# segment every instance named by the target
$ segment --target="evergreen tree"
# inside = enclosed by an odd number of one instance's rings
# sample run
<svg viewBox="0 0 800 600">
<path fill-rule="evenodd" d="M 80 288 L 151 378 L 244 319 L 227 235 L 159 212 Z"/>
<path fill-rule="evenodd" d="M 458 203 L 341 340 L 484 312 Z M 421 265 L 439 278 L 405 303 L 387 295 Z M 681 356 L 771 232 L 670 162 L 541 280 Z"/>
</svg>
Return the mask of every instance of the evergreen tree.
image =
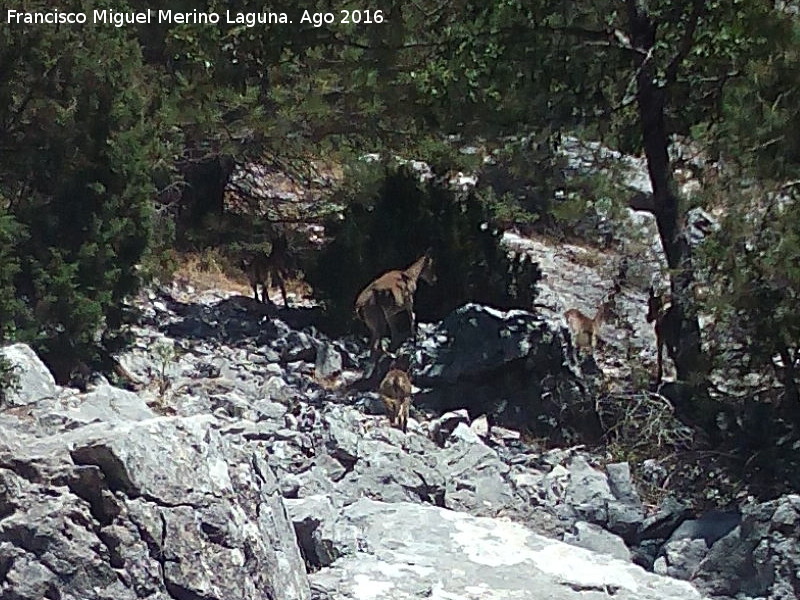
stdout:
<svg viewBox="0 0 800 600">
<path fill-rule="evenodd" d="M 320 253 L 316 266 L 309 275 L 315 290 L 325 302 L 331 329 L 340 332 L 352 329 L 353 304 L 358 293 L 372 280 L 385 271 L 406 268 L 428 249 L 432 250 L 437 282 L 434 286 L 419 285 L 414 308 L 421 320 L 436 321 L 465 302 L 479 302 L 502 308 L 531 308 L 535 295 L 535 285 L 541 275 L 537 265 L 511 258 L 500 244 L 501 232 L 488 226 L 490 210 L 473 192 L 455 193 L 439 180 L 420 181 L 419 173 L 408 167 L 383 167 L 376 165 L 367 170 L 373 170 L 372 185 L 358 189 L 348 201 L 344 219 L 331 219 L 325 226 L 333 241 Z"/>
<path fill-rule="evenodd" d="M 16 244 L 15 253 L 18 269 L 13 278 L 14 296 L 22 301 L 11 309 L 16 338 L 33 344 L 63 382 L 80 359 L 90 360 L 101 338 L 118 330 L 124 321 L 123 300 L 137 290 L 139 282 L 136 266 L 148 246 L 153 189 L 152 178 L 156 162 L 166 156 L 159 116 L 142 62 L 139 45 L 126 28 L 15 26 L 0 31 L 4 78 L 0 85 L 0 186 L 10 214 L 29 235 Z"/>
</svg>

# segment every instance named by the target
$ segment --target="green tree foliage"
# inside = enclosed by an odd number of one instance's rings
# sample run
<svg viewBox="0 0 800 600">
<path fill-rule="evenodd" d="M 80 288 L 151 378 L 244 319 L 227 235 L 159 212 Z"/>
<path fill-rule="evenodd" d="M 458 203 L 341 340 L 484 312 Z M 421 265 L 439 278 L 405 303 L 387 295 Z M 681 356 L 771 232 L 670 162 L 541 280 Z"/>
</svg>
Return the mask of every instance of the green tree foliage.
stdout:
<svg viewBox="0 0 800 600">
<path fill-rule="evenodd" d="M 157 72 L 163 88 L 168 91 L 174 119 L 180 126 L 185 144 L 176 166 L 183 184 L 182 215 L 190 226 L 201 226 L 226 216 L 223 209 L 223 189 L 233 173 L 234 164 L 252 160 L 282 169 L 301 181 L 314 176 L 313 161 L 320 157 L 343 162 L 364 151 L 406 147 L 409 141 L 425 138 L 410 115 L 423 107 L 404 92 L 412 87 L 399 85 L 398 45 L 402 45 L 405 32 L 397 20 L 400 9 L 387 1 L 368 11 L 373 24 L 343 23 L 341 10 L 356 10 L 366 20 L 366 8 L 353 2 L 334 7 L 324 0 L 271 9 L 287 12 L 293 24 L 248 26 L 222 22 L 214 26 L 183 25 L 142 27 L 139 32 L 147 64 Z M 224 15 L 230 4 L 214 0 L 198 3 L 179 0 L 168 7 L 177 11 L 213 11 Z M 312 14 L 332 12 L 336 18 L 332 25 L 300 21 L 305 10 Z M 264 3 L 248 0 L 238 3 L 232 12 L 263 13 Z"/>
<path fill-rule="evenodd" d="M 135 268 L 149 244 L 154 165 L 165 157 L 164 136 L 142 63 L 139 45 L 123 27 L 30 27 L 6 27 L 0 32 L 4 78 L 0 85 L 0 153 L 0 185 L 8 206 L 7 212 L 29 234 L 15 245 L 16 268 L 11 289 L 20 301 L 9 314 L 18 339 L 32 343 L 63 381 L 78 360 L 91 357 L 100 338 L 117 330 L 123 324 L 123 300 L 138 289 L 139 277 Z"/>
<path fill-rule="evenodd" d="M 181 211 L 195 225 L 224 216 L 222 194 L 235 165 L 256 160 L 292 173 L 301 184 L 319 156 L 337 163 L 351 162 L 365 150 L 430 160 L 438 172 L 469 166 L 443 139 L 457 132 L 462 143 L 530 132 L 546 153 L 527 153 L 518 172 L 533 180 L 530 197 L 498 207 L 497 220 L 517 219 L 521 210 L 549 210 L 554 186 L 561 185 L 554 151 L 564 133 L 583 132 L 626 151 L 645 150 L 649 163 L 659 227 L 685 322 L 680 338 L 698 348 L 696 318 L 686 293 L 693 282 L 691 249 L 683 243 L 682 212 L 667 151 L 671 134 L 708 131 L 720 150 L 752 148 L 750 165 L 795 178 L 797 159 L 795 93 L 798 85 L 796 17 L 752 0 L 583 2 L 440 0 L 383 0 L 373 7 L 384 23 L 341 24 L 339 9 L 365 9 L 350 1 L 336 7 L 334 24 L 299 23 L 301 11 L 331 12 L 328 0 L 312 0 L 285 9 L 294 21 L 293 25 L 209 25 L 154 23 L 137 26 L 5 26 L 0 31 L 0 194 L 7 220 L 0 222 L 0 251 L 8 254 L 0 284 L 13 280 L 0 295 L 4 326 L 52 354 L 84 354 L 102 332 L 115 330 L 123 320 L 121 300 L 137 289 L 136 265 L 149 246 L 153 192 L 165 206 L 169 193 L 182 192 Z M 458 198 L 447 203 L 444 190 L 421 189 L 425 207 L 406 207 L 416 226 L 387 239 L 398 247 L 379 264 L 358 263 L 365 280 L 380 270 L 408 263 L 420 249 L 408 242 L 437 245 L 424 223 L 439 218 L 446 236 L 440 251 L 464 247 L 471 277 L 492 265 L 477 252 L 486 236 L 459 222 L 453 206 L 461 206 L 471 223 L 486 220 L 483 204 Z M 133 0 L 113 4 L 116 11 L 168 8 L 173 11 L 226 12 L 229 2 L 176 0 L 164 8 Z M 378 205 L 355 197 L 347 215 L 370 226 Z M 457 297 L 479 297 L 474 280 L 452 281 Z M 90 11 L 113 3 L 75 0 L 61 9 Z M 232 11 L 264 12 L 263 2 L 243 0 Z M 680 359 L 683 374 L 700 364 L 690 351 Z M 172 227 L 159 225 L 157 235 L 168 244 Z M 371 257 L 371 247 L 350 241 L 350 248 Z M 51 10 L 40 0 L 26 3 L 26 10 Z M 362 194 L 380 196 L 373 186 Z"/>
<path fill-rule="evenodd" d="M 21 311 L 22 304 L 16 293 L 14 281 L 19 269 L 18 244 L 22 236 L 21 230 L 13 215 L 7 214 L 4 199 L 0 195 L 0 343 L 13 339 L 15 331 L 14 317 Z"/>
<path fill-rule="evenodd" d="M 672 278 L 672 302 L 676 316 L 674 338 L 680 341 L 674 357 L 680 378 L 695 383 L 705 376 L 696 308 L 691 298 L 695 267 L 684 227 L 684 205 L 678 193 L 668 150 L 674 133 L 688 133 L 723 118 L 722 103 L 730 83 L 741 77 L 746 64 L 761 65 L 777 45 L 785 42 L 790 14 L 778 11 L 772 4 L 736 0 L 676 2 L 627 0 L 623 2 L 534 3 L 509 0 L 494 3 L 456 2 L 457 8 L 439 11 L 440 3 L 433 0 L 414 5 L 429 10 L 438 26 L 421 30 L 420 46 L 429 56 L 409 77 L 418 83 L 418 89 L 429 96 L 431 106 L 465 128 L 485 131 L 488 123 L 503 128 L 539 126 L 551 131 L 557 142 L 559 132 L 578 129 L 603 136 L 608 143 L 627 151 L 644 151 L 653 190 L 653 209 Z"/>
<path fill-rule="evenodd" d="M 535 294 L 534 287 L 540 276 L 537 265 L 510 258 L 499 244 L 500 232 L 488 226 L 489 210 L 473 193 L 454 193 L 441 182 L 431 181 L 421 182 L 418 173 L 407 167 L 381 167 L 365 167 L 370 173 L 374 185 L 359 189 L 347 203 L 344 219 L 331 220 L 325 227 L 333 239 L 321 253 L 315 268 L 310 274 L 311 283 L 325 301 L 333 329 L 350 330 L 353 316 L 353 305 L 358 292 L 384 271 L 405 268 L 431 247 L 438 279 L 436 286 L 420 285 L 417 292 L 416 311 L 422 320 L 437 320 L 465 302 L 474 301 L 505 308 L 515 307 L 530 308 Z"/>
<path fill-rule="evenodd" d="M 774 373 L 783 384 L 784 401 L 781 405 L 795 423 L 800 423 L 800 402 L 798 398 L 797 365 L 800 336 L 797 303 L 800 292 L 800 240 L 797 179 L 800 174 L 800 146 L 795 133 L 799 125 L 796 99 L 800 89 L 800 23 L 777 10 L 761 20 L 757 51 L 741 56 L 736 75 L 726 87 L 721 97 L 721 118 L 711 129 L 715 145 L 725 157 L 725 174 L 729 177 L 714 198 L 716 208 L 725 210 L 720 230 L 703 248 L 703 260 L 713 291 L 705 308 L 714 316 L 716 326 L 710 340 L 718 365 L 744 374 L 749 372 Z"/>
<path fill-rule="evenodd" d="M 739 196 L 741 203 L 749 205 L 747 210 L 731 210 L 723 222 L 720 232 L 704 245 L 704 260 L 710 270 L 713 291 L 707 302 L 707 309 L 714 317 L 716 328 L 711 340 L 720 367 L 735 370 L 740 376 L 751 372 L 774 373 L 783 384 L 786 397 L 784 406 L 800 425 L 800 405 L 796 367 L 800 349 L 800 316 L 797 311 L 800 292 L 800 206 L 797 194 L 778 194 L 765 192 L 766 199 L 756 203 L 749 194 Z"/>
<path fill-rule="evenodd" d="M 721 103 L 721 118 L 713 129 L 717 147 L 730 161 L 760 178 L 770 181 L 791 180 L 800 178 L 800 140 L 795 133 L 800 127 L 800 115 L 797 110 L 797 98 L 800 93 L 800 22 L 778 12 L 762 22 L 760 37 L 763 46 L 758 54 L 743 57 L 736 77 L 725 87 Z"/>
</svg>

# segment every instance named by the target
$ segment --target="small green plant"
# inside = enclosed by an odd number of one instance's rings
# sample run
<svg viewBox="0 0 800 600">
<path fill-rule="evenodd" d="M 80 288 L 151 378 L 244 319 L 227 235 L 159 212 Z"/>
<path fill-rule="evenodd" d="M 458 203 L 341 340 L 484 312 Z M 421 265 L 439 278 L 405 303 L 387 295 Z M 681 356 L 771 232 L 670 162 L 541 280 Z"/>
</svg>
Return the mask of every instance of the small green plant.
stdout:
<svg viewBox="0 0 800 600">
<path fill-rule="evenodd" d="M 519 199 L 513 194 L 509 192 L 501 195 L 495 194 L 493 190 L 490 188 L 481 193 L 482 198 L 488 207 L 491 215 L 492 223 L 497 226 L 503 228 L 509 228 L 515 226 L 519 226 L 528 227 L 533 225 L 539 220 L 540 216 L 531 212 L 523 206 Z"/>
<path fill-rule="evenodd" d="M 16 368 L 4 355 L 0 355 L 0 406 L 4 405 L 8 394 L 19 391 L 20 387 L 19 378 L 19 374 Z"/>
<path fill-rule="evenodd" d="M 550 213 L 560 230 L 575 232 L 580 237 L 592 240 L 597 237 L 598 228 L 602 222 L 621 222 L 623 214 L 623 205 L 614 199 L 622 197 L 620 184 L 616 182 L 615 176 L 612 172 L 578 176 L 570 180 L 552 204 Z"/>
<path fill-rule="evenodd" d="M 177 362 L 177 354 L 174 345 L 164 342 L 160 342 L 154 346 L 153 351 L 157 360 L 158 371 L 155 376 L 155 381 L 157 388 L 159 399 L 162 404 L 165 400 L 166 393 L 170 388 L 172 384 L 172 379 L 168 373 L 169 367 Z"/>
<path fill-rule="evenodd" d="M 427 138 L 421 141 L 417 153 L 419 159 L 430 165 L 433 171 L 443 173 L 449 171 L 473 171 L 479 168 L 482 162 L 482 157 L 479 152 L 469 153 L 460 152 L 457 146 L 443 139 Z"/>
</svg>

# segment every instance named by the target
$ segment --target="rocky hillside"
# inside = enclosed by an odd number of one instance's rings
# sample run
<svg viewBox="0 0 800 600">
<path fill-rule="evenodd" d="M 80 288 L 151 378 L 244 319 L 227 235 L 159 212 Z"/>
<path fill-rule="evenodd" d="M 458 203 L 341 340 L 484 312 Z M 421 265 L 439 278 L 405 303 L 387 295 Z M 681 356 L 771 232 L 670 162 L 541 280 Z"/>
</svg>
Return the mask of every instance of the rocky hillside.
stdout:
<svg viewBox="0 0 800 600">
<path fill-rule="evenodd" d="M 503 313 L 475 305 L 464 306 L 436 325 L 424 325 L 412 370 L 419 388 L 407 434 L 389 427 L 376 394 L 360 379 L 367 362 L 360 342 L 328 339 L 306 323 L 311 308 L 273 312 L 243 297 L 172 289 L 139 299 L 142 316 L 135 347 L 119 359 L 138 391 L 123 390 L 96 376 L 85 392 L 57 386 L 40 360 L 22 344 L 2 349 L 21 377 L 0 411 L 0 598 L 11 600 L 127 598 L 194 600 L 229 599 L 576 598 L 684 599 L 717 596 L 787 598 L 798 595 L 797 527 L 800 522 L 800 496 L 697 517 L 673 497 L 658 507 L 643 505 L 627 463 L 612 463 L 579 447 L 544 450 L 508 425 L 541 420 L 554 437 L 569 438 L 566 424 L 592 396 L 592 378 L 569 360 L 560 320 L 521 311 Z M 492 397 L 492 391 L 534 387 L 534 393 Z M 515 384 L 497 388 L 510 372 Z"/>
</svg>

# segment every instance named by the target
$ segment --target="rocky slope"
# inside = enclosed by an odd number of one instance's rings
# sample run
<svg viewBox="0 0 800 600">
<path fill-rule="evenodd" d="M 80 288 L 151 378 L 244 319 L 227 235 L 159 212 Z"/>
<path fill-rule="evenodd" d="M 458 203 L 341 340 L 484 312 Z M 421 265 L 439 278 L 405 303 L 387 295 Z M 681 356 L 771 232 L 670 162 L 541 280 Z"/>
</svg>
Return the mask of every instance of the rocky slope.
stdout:
<svg viewBox="0 0 800 600">
<path fill-rule="evenodd" d="M 567 442 L 574 431 L 591 431 L 595 424 L 566 424 L 593 396 L 592 376 L 567 359 L 564 333 L 556 316 L 464 306 L 437 326 L 427 325 L 414 356 L 414 374 L 420 387 L 407 434 L 388 427 L 375 393 L 356 383 L 365 365 L 362 346 L 351 340 L 331 340 L 307 325 L 309 308 L 273 313 L 245 298 L 171 291 L 143 297 L 136 346 L 119 360 L 142 385 L 138 392 L 124 391 L 96 378 L 85 393 L 56 386 L 41 362 L 23 345 L 1 350 L 17 367 L 21 384 L 0 409 L 0 596 L 3 600 L 125 598 L 196 600 L 243 598 L 397 599 L 408 598 L 699 598 L 704 596 L 791 598 L 799 593 L 797 544 L 800 498 L 794 496 L 696 519 L 677 501 L 656 508 L 643 506 L 626 463 L 610 464 L 579 447 L 545 451 L 525 442 L 509 425 L 522 421 Z"/>
</svg>

